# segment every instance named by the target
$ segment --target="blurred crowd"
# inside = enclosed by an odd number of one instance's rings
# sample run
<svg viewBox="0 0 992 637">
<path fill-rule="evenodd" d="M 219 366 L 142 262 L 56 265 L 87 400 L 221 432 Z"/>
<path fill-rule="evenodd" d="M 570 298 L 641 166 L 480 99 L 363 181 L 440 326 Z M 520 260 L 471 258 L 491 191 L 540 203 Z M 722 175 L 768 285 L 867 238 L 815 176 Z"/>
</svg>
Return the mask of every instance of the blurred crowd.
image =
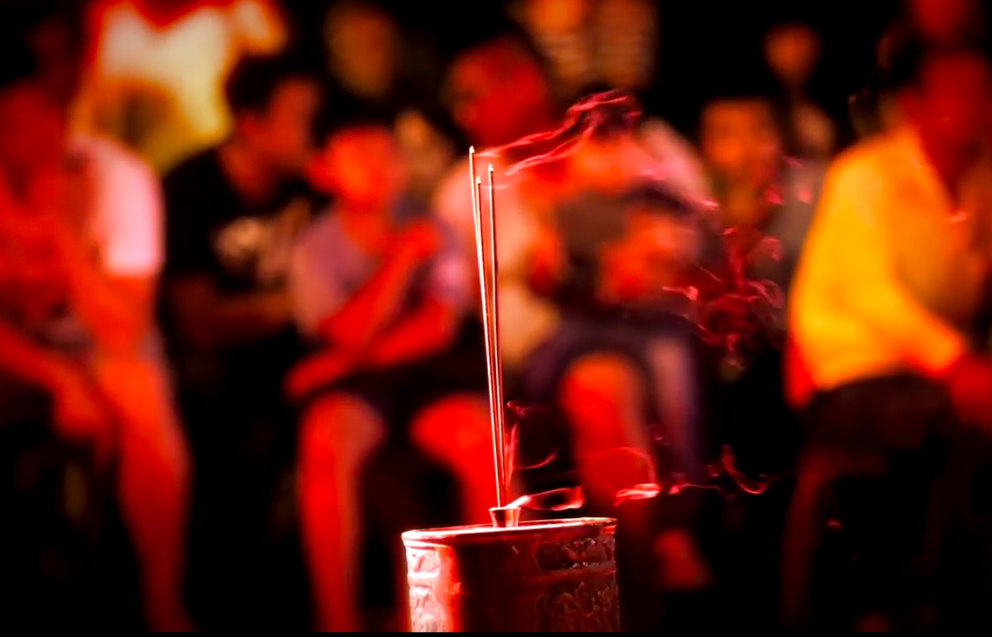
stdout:
<svg viewBox="0 0 992 637">
<path fill-rule="evenodd" d="M 0 0 L 0 459 L 2 625 L 132 627 L 181 631 L 263 627 L 341 631 L 403 630 L 406 612 L 403 530 L 488 522 L 495 476 L 467 147 L 496 175 L 502 369 L 520 449 L 514 495 L 580 485 L 585 499 L 563 515 L 598 514 L 620 519 L 619 573 L 627 629 L 757 627 L 921 629 L 981 624 L 990 591 L 992 360 L 986 358 L 990 324 L 992 84 L 985 3 L 975 0 L 910 0 L 893 4 L 865 67 L 846 71 L 857 91 L 839 112 L 811 89 L 826 48 L 815 25 L 786 12 L 765 24 L 753 56 L 710 41 L 724 72 L 697 77 L 706 87 L 692 123 L 667 121 L 668 73 L 693 75 L 693 57 L 658 60 L 667 27 L 665 3 L 642 0 L 520 0 L 482 5 L 469 37 L 445 46 L 405 23 L 411 8 L 360 0 L 284 4 L 263 0 Z M 661 497 L 616 504 L 617 493 L 645 483 L 660 484 Z"/>
</svg>

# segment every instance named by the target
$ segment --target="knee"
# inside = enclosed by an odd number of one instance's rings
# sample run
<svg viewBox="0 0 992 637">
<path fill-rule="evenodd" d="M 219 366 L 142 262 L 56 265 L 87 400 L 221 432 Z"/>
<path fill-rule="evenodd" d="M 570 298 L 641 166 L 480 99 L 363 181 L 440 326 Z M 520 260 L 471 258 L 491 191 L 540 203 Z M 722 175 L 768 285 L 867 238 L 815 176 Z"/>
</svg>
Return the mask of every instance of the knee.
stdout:
<svg viewBox="0 0 992 637">
<path fill-rule="evenodd" d="M 189 455 L 179 416 L 173 400 L 172 390 L 165 367 L 156 360 L 120 357 L 103 359 L 94 367 L 94 376 L 100 395 L 110 411 L 110 418 L 120 433 L 125 456 L 131 455 L 129 449 L 139 449 L 150 450 L 153 455 L 167 462 L 176 471 L 184 475 L 188 472 Z M 138 462 L 147 462 L 147 457 L 143 451 Z"/>
<path fill-rule="evenodd" d="M 492 442 L 488 407 L 485 400 L 473 396 L 463 395 L 446 398 L 433 404 L 420 412 L 411 424 L 411 434 L 414 444 L 423 451 L 447 463 L 467 462 L 477 464 L 481 457 L 488 457 L 492 452 Z"/>
<path fill-rule="evenodd" d="M 337 393 L 320 398 L 307 410 L 302 419 L 299 441 L 301 463 L 306 467 L 344 467 L 355 468 L 363 462 L 382 441 L 385 435 L 384 427 L 377 413 L 368 403 L 357 397 L 341 393 Z"/>
<path fill-rule="evenodd" d="M 624 406 L 632 404 L 643 391 L 641 378 L 635 366 L 619 355 L 602 353 L 589 355 L 578 360 L 570 367 L 563 378 L 559 392 L 559 399 L 563 407 L 570 413 L 579 412 L 591 416 L 600 411 L 614 412 Z"/>
</svg>

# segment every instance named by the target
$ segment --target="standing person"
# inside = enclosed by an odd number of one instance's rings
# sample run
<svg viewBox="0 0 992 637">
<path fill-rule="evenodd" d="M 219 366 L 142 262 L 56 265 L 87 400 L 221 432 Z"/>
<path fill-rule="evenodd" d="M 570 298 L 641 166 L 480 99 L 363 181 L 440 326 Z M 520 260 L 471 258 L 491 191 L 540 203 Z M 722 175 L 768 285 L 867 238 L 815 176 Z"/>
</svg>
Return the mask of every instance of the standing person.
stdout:
<svg viewBox="0 0 992 637">
<path fill-rule="evenodd" d="M 880 458 L 883 478 L 870 481 L 878 498 L 864 497 L 848 527 L 872 531 L 855 536 L 861 568 L 865 569 L 863 611 L 891 611 L 897 595 L 906 598 L 906 571 L 923 544 L 924 525 L 918 512 L 926 510 L 933 477 L 943 470 L 939 445 L 962 426 L 990 427 L 992 362 L 976 355 L 974 323 L 992 256 L 986 202 L 971 197 L 986 176 L 977 172 L 992 99 L 992 67 L 983 53 L 971 48 L 933 49 L 912 41 L 900 53 L 891 73 L 904 118 L 896 128 L 859 144 L 832 165 L 794 281 L 789 321 L 798 356 L 811 382 L 814 394 L 805 402 L 809 428 L 805 454 L 836 448 L 835 458 Z M 787 585 L 787 607 L 796 610 L 809 589 Z M 793 502 L 798 511 L 813 496 L 800 486 Z M 785 539 L 796 547 L 808 538 L 793 536 Z"/>
<path fill-rule="evenodd" d="M 766 33 L 764 40 L 764 53 L 766 63 L 779 82 L 786 127 L 787 140 L 790 144 L 789 152 L 803 158 L 824 160 L 833 153 L 837 135 L 836 127 L 824 110 L 812 101 L 807 93 L 810 81 L 820 60 L 821 44 L 819 36 L 813 28 L 803 22 L 792 22 L 775 26 Z"/>
<path fill-rule="evenodd" d="M 173 338 L 172 344 L 200 479 L 193 548 L 202 547 L 203 563 L 216 569 L 195 579 L 202 602 L 232 606 L 218 609 L 226 621 L 250 622 L 268 608 L 265 591 L 273 592 L 260 578 L 253 556 L 264 550 L 266 529 L 274 523 L 270 503 L 292 460 L 293 423 L 282 397 L 283 376 L 298 354 L 298 341 L 292 322 L 292 304 L 286 282 L 293 244 L 309 219 L 311 206 L 302 178 L 312 147 L 312 124 L 321 100 L 319 84 L 288 55 L 246 57 L 234 68 L 226 83 L 227 100 L 235 121 L 234 131 L 226 141 L 186 161 L 166 177 L 164 185 L 168 217 L 167 256 L 164 293 Z"/>
<path fill-rule="evenodd" d="M 233 125 L 224 104 L 223 80 L 241 55 L 273 52 L 282 49 L 286 39 L 284 18 L 270 0 L 92 0 L 89 24 L 95 40 L 84 96 L 76 114 L 82 124 L 110 135 L 144 155 L 162 175 L 188 156 L 224 139 Z"/>
<path fill-rule="evenodd" d="M 149 167 L 132 153 L 103 138 L 73 133 L 69 127 L 69 112 L 80 78 L 83 38 L 80 15 L 55 2 L 6 2 L 0 9 L 4 46 L 22 46 L 31 63 L 20 78 L 8 77 L 0 98 L 0 186 L 3 227 L 4 318 L 0 326 L 0 364 L 6 373 L 50 392 L 54 404 L 53 425 L 58 435 L 91 443 L 101 458 L 110 453 L 116 458 L 119 504 L 137 553 L 146 619 L 152 630 L 184 630 L 192 628 L 184 604 L 185 540 L 188 487 L 188 460 L 154 326 L 155 289 L 162 264 L 162 203 L 157 181 Z M 3 56 L 5 69 L 17 68 L 17 53 Z"/>
</svg>

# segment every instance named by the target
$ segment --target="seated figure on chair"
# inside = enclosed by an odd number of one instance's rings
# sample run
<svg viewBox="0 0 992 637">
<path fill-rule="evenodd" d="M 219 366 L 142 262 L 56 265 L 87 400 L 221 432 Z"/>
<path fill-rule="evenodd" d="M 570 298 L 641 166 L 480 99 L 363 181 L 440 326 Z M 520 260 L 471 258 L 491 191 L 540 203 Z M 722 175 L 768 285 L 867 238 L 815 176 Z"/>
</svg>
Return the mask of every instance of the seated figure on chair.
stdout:
<svg viewBox="0 0 992 637">
<path fill-rule="evenodd" d="M 336 117 L 312 171 L 312 181 L 335 197 L 333 206 L 309 228 L 296 247 L 291 272 L 291 288 L 297 325 L 316 351 L 288 374 L 287 392 L 303 409 L 299 446 L 299 494 L 304 538 L 322 629 L 358 630 L 356 589 L 361 508 L 358 501 L 360 472 L 375 450 L 386 443 L 409 443 L 452 471 L 463 493 L 464 509 L 477 522 L 486 522 L 493 470 L 482 370 L 481 343 L 459 338 L 473 287 L 455 246 L 441 223 L 428 212 L 403 204 L 405 169 L 394 138 L 392 117 L 360 104 L 335 103 Z"/>
</svg>

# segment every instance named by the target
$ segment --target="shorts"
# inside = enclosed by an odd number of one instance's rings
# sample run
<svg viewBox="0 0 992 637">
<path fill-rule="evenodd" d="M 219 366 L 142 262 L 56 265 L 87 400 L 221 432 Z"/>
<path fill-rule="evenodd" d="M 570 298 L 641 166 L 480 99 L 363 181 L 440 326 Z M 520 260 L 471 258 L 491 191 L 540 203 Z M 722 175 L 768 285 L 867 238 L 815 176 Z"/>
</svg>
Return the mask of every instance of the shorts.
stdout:
<svg viewBox="0 0 992 637">
<path fill-rule="evenodd" d="M 313 392 L 303 404 L 303 408 L 330 393 L 346 393 L 362 399 L 375 409 L 385 424 L 389 435 L 389 443 L 407 444 L 410 423 L 418 412 L 448 395 L 459 393 L 477 393 L 481 396 L 485 395 L 487 384 L 487 374 L 481 327 L 472 322 L 462 330 L 454 345 L 446 351 L 426 359 L 379 370 L 372 370 L 353 375 Z"/>
</svg>

